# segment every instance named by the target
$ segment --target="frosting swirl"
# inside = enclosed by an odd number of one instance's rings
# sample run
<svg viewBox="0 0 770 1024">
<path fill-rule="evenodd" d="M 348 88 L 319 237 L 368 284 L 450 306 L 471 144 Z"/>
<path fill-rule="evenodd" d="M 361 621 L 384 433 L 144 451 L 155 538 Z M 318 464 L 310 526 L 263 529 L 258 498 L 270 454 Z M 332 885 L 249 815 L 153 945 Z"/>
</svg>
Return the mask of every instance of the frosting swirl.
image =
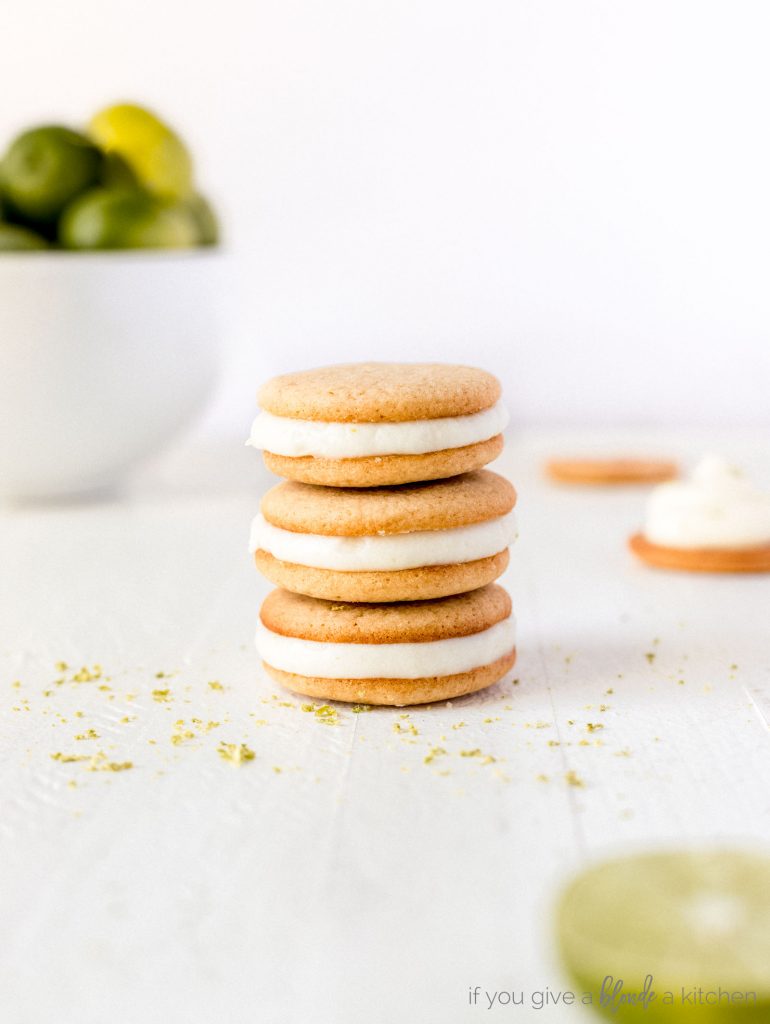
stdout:
<svg viewBox="0 0 770 1024">
<path fill-rule="evenodd" d="M 654 490 L 648 502 L 644 533 L 647 540 L 660 546 L 691 549 L 699 548 L 740 549 L 770 545 L 770 494 L 757 490 L 742 472 L 721 457 L 710 455 L 700 461 L 689 480 L 665 483 Z"/>
</svg>

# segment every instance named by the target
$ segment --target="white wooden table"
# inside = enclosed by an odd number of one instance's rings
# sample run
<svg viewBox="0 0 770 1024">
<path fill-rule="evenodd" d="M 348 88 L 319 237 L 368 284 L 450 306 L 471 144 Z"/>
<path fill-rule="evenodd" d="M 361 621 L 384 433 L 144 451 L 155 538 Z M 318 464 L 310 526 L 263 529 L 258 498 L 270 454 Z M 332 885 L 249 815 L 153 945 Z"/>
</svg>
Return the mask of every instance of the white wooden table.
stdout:
<svg viewBox="0 0 770 1024">
<path fill-rule="evenodd" d="M 519 487 L 521 536 L 508 577 L 520 625 L 519 660 L 513 678 L 480 696 L 413 711 L 337 709 L 337 722 L 324 721 L 262 675 L 251 643 L 258 603 L 265 590 L 246 554 L 248 525 L 267 480 L 257 454 L 233 445 L 188 446 L 143 474 L 122 499 L 3 512 L 0 523 L 0 1018 L 4 1024 L 202 1024 L 233 1019 L 271 1024 L 433 1024 L 489 1019 L 585 1021 L 583 1010 L 468 1006 L 468 987 L 521 992 L 569 987 L 553 957 L 550 929 L 552 899 L 567 876 L 591 857 L 642 846 L 712 840 L 767 842 L 770 837 L 768 770 L 770 703 L 770 578 L 710 578 L 658 573 L 633 563 L 624 540 L 639 523 L 645 491 L 559 489 L 540 480 L 541 457 L 589 449 L 595 438 L 561 434 L 512 438 L 501 465 Z M 699 455 L 706 439 L 640 436 L 624 439 L 632 450 Z M 720 446 L 770 481 L 770 457 L 747 438 L 730 437 Z M 255 758 L 235 766 L 217 755 L 220 743 L 247 744 Z"/>
</svg>

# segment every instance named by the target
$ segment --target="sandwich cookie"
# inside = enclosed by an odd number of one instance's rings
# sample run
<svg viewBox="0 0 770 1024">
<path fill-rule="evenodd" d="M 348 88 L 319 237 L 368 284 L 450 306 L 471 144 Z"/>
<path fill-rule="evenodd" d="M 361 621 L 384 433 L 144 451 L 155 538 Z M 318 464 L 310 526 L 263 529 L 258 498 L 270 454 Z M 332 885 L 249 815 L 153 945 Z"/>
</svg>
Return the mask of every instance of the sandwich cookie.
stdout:
<svg viewBox="0 0 770 1024">
<path fill-rule="evenodd" d="M 328 602 L 280 589 L 272 592 L 262 605 L 256 639 L 257 649 L 270 676 L 289 689 L 314 698 L 397 706 L 448 699 L 480 690 L 500 680 L 515 662 L 515 622 L 508 593 L 495 583 L 469 593 L 435 600 L 382 605 Z"/>
<path fill-rule="evenodd" d="M 498 578 L 508 566 L 508 546 L 517 538 L 513 510 L 517 493 L 506 479 L 486 469 L 441 481 L 384 488 L 350 489 L 322 487 L 290 481 L 279 484 L 264 495 L 260 513 L 252 523 L 250 547 L 258 569 L 272 582 L 294 592 L 334 601 L 383 602 L 432 599 L 476 589 Z"/>
<path fill-rule="evenodd" d="M 641 560 L 656 567 L 698 572 L 770 572 L 770 495 L 756 490 L 741 472 L 722 459 L 711 456 L 702 460 L 688 481 L 669 483 L 655 489 L 649 500 L 644 528 L 629 540 L 630 548 Z"/>
<path fill-rule="evenodd" d="M 494 375 L 471 367 L 441 364 L 362 363 L 333 366 L 283 375 L 268 382 L 258 394 L 261 411 L 253 423 L 249 444 L 263 450 L 266 467 L 278 475 L 301 482 L 336 487 L 371 487 L 445 478 L 480 468 L 501 454 L 508 415 L 500 400 L 501 387 Z"/>
</svg>

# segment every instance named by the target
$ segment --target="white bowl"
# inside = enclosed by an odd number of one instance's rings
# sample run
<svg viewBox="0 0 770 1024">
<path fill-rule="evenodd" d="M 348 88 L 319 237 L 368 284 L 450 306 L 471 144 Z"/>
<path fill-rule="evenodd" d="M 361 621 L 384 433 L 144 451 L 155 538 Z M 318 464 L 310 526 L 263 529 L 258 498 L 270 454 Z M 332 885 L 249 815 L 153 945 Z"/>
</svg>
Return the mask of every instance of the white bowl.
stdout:
<svg viewBox="0 0 770 1024">
<path fill-rule="evenodd" d="M 59 497 L 114 486 L 132 466 L 158 449 L 199 411 L 215 380 L 219 334 L 217 290 L 221 255 L 211 250 L 0 254 L 0 496 L 19 499 Z"/>
</svg>

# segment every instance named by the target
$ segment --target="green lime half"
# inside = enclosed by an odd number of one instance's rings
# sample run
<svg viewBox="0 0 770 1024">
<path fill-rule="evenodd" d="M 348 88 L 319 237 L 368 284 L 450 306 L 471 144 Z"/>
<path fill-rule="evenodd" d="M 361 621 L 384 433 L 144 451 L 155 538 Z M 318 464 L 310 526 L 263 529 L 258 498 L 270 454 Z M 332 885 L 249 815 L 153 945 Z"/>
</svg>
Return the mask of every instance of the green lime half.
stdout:
<svg viewBox="0 0 770 1024">
<path fill-rule="evenodd" d="M 48 247 L 48 243 L 43 237 L 29 229 L 18 225 L 4 223 L 0 223 L 0 252 L 41 250 Z"/>
<path fill-rule="evenodd" d="M 6 203 L 14 216 L 36 225 L 51 224 L 72 199 L 98 182 L 104 156 L 88 138 L 67 128 L 59 126 L 44 126 L 24 132 L 12 142 L 0 166 L 0 183 Z"/>
<path fill-rule="evenodd" d="M 751 1024 L 770 1021 L 770 857 L 747 851 L 715 850 L 698 852 L 665 852 L 634 856 L 601 864 L 579 875 L 563 893 L 557 909 L 557 939 L 562 959 L 576 986 L 576 995 L 590 994 L 593 1008 L 618 1021 L 637 1021 L 649 1024 Z"/>
<path fill-rule="evenodd" d="M 192 159 L 185 145 L 176 133 L 151 111 L 134 104 L 124 103 L 106 108 L 95 115 L 89 126 L 89 134 L 105 152 L 117 154 L 128 164 L 141 185 L 150 192 L 165 199 L 174 200 L 188 197 L 193 191 L 193 176 Z"/>
<path fill-rule="evenodd" d="M 79 249 L 187 248 L 198 244 L 198 229 L 190 213 L 180 206 L 169 206 L 140 190 L 103 188 L 93 190 L 75 201 L 63 214 L 60 225 L 59 239 L 66 248 Z"/>
</svg>

